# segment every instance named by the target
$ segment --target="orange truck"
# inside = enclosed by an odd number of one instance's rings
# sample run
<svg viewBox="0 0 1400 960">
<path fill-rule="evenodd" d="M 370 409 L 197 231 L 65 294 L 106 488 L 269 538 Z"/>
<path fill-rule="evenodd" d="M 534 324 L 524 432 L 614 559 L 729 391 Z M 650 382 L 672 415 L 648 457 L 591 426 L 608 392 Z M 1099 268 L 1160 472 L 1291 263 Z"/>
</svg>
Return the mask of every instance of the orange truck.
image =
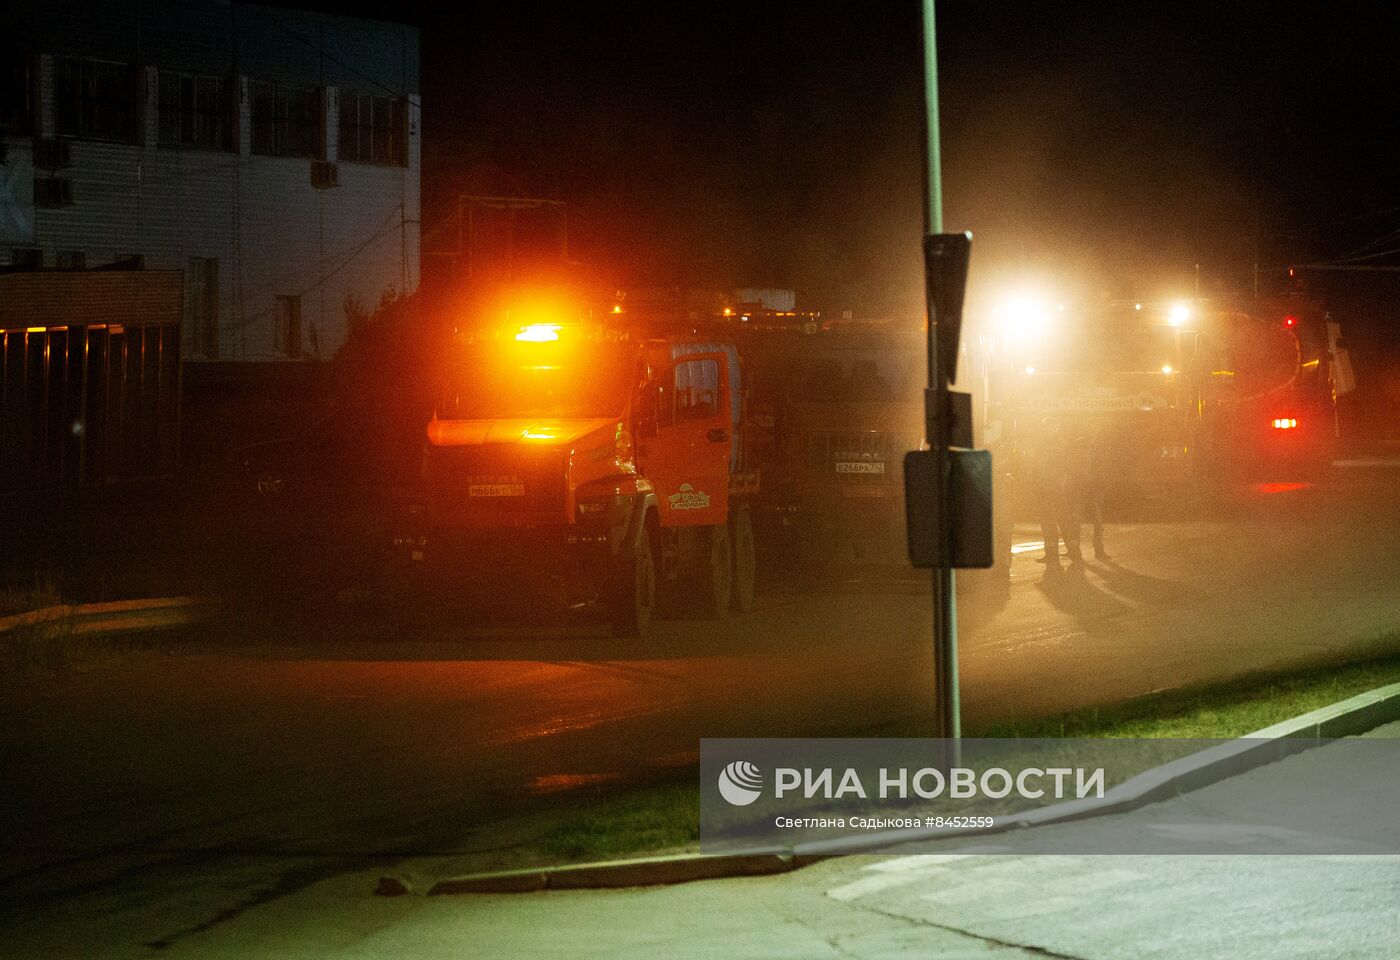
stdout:
<svg viewBox="0 0 1400 960">
<path fill-rule="evenodd" d="M 497 593 L 543 589 L 566 607 L 602 609 L 616 637 L 645 636 L 655 609 L 688 609 L 717 619 L 753 606 L 756 551 L 748 501 L 758 492 L 758 473 L 744 459 L 742 374 L 736 347 L 697 334 L 659 335 L 593 323 L 531 323 L 457 337 L 447 364 L 444 388 L 428 429 L 423 466 L 425 528 L 412 553 L 438 577 Z"/>
</svg>

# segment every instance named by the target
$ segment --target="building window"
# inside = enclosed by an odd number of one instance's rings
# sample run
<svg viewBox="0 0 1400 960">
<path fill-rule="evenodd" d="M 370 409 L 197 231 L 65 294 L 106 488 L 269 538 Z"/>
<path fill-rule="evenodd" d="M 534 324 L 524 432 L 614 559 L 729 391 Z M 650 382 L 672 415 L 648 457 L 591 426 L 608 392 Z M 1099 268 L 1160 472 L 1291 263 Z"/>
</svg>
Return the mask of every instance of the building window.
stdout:
<svg viewBox="0 0 1400 960">
<path fill-rule="evenodd" d="M 230 80 L 224 77 L 198 75 L 162 70 L 159 74 L 159 142 L 161 146 L 192 147 L 219 150 L 233 150 L 233 114 Z"/>
<path fill-rule="evenodd" d="M 56 209 L 70 206 L 74 203 L 71 179 L 49 176 L 36 176 L 33 181 L 33 200 L 35 208 Z"/>
<path fill-rule="evenodd" d="M 290 359 L 299 359 L 302 354 L 301 297 L 294 295 L 278 296 L 277 327 L 275 331 L 275 348 L 278 353 Z"/>
<path fill-rule="evenodd" d="M 340 99 L 338 140 L 340 161 L 403 165 L 407 163 L 406 101 L 400 98 L 364 95 L 354 91 L 342 90 Z"/>
<path fill-rule="evenodd" d="M 135 74 L 130 65 L 97 60 L 70 58 L 55 58 L 56 127 L 59 135 L 88 139 L 122 142 L 133 142 L 135 129 Z"/>
<path fill-rule="evenodd" d="M 322 128 L 322 112 L 320 89 L 312 87 L 303 87 L 267 81 L 253 81 L 252 86 L 252 150 L 255 154 L 314 158 L 321 156 Z"/>
<path fill-rule="evenodd" d="M 81 270 L 86 268 L 85 252 L 81 251 L 59 251 L 56 255 L 56 265 L 59 269 L 72 270 Z"/>
<path fill-rule="evenodd" d="M 17 49 L 0 50 L 0 135 L 25 135 L 31 131 L 33 115 L 33 86 L 32 59 Z"/>
</svg>

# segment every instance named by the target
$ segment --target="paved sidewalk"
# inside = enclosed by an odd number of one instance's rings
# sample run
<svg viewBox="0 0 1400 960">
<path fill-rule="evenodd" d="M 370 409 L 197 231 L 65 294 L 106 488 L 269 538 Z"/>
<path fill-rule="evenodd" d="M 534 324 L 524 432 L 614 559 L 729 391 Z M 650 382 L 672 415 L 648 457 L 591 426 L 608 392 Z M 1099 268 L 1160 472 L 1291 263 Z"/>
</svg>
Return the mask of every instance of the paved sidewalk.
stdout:
<svg viewBox="0 0 1400 960">
<path fill-rule="evenodd" d="M 969 857 L 844 858 L 778 878 L 731 880 L 638 890 L 373 900 L 359 892 L 334 905 L 324 890 L 315 910 L 284 901 L 163 953 L 172 957 L 387 958 L 540 957 L 654 960 L 658 958 L 938 958 L 942 960 L 1061 957 L 1095 960 L 1238 958 L 1389 958 L 1400 938 L 1400 858 L 1342 857 Z M 315 915 L 315 924 L 295 920 Z"/>
<path fill-rule="evenodd" d="M 391 958 L 508 957 L 631 958 L 934 958 L 1071 957 L 1079 960 L 1241 958 L 1393 958 L 1400 943 L 1400 856 L 1041 856 L 1000 854 L 951 856 L 854 857 L 832 860 L 780 877 L 721 880 L 649 889 L 496 895 L 374 897 L 372 873 L 344 875 L 248 911 L 205 932 L 191 931 L 161 952 L 167 957 Z M 1342 775 L 1335 751 L 1322 747 L 1139 812 L 1045 829 L 1091 833 L 1181 825 L 1192 831 L 1239 803 L 1245 791 L 1282 791 L 1311 777 Z M 149 949 L 110 950 L 102 940 L 71 936 L 60 944 L 33 928 L 14 930 L 0 951 L 2 956 L 151 956 Z M 1319 818 L 1318 835 L 1336 830 L 1336 818 Z M 1370 736 L 1400 736 L 1400 724 L 1390 724 Z"/>
</svg>

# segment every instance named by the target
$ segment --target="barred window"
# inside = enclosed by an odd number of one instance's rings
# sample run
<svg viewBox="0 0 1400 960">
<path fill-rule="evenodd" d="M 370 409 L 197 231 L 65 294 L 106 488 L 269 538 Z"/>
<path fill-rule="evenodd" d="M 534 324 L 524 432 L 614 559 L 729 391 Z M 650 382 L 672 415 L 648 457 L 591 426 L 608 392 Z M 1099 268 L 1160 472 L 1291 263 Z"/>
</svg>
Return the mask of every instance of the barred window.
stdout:
<svg viewBox="0 0 1400 960">
<path fill-rule="evenodd" d="M 0 134 L 21 135 L 31 132 L 33 116 L 33 86 L 32 59 L 21 51 L 8 48 L 0 48 Z"/>
<path fill-rule="evenodd" d="M 78 58 L 55 58 L 56 123 L 58 135 L 79 138 L 133 143 L 135 131 L 135 72 L 129 64 Z"/>
<path fill-rule="evenodd" d="M 367 95 L 343 89 L 340 96 L 339 123 L 339 160 L 343 162 L 359 162 L 398 165 L 407 165 L 407 146 L 406 101 L 401 98 Z"/>
<path fill-rule="evenodd" d="M 163 146 L 194 147 L 218 150 L 232 150 L 235 146 L 233 138 L 233 101 L 230 94 L 232 84 L 227 77 L 206 76 L 163 70 L 159 74 L 159 143 Z"/>
<path fill-rule="evenodd" d="M 322 128 L 321 90 L 314 87 L 304 87 L 269 81 L 253 81 L 252 150 L 255 154 L 315 158 L 321 156 Z"/>
</svg>

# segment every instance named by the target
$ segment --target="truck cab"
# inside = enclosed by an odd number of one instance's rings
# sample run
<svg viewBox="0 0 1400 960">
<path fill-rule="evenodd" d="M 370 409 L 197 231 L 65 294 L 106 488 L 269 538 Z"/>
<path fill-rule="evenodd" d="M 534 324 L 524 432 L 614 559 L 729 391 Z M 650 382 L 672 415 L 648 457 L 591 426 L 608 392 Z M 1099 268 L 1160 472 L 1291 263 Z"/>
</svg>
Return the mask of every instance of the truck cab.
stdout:
<svg viewBox="0 0 1400 960">
<path fill-rule="evenodd" d="M 567 605 L 601 607 L 617 636 L 640 637 L 646 633 L 658 600 L 667 608 L 690 607 L 719 618 L 752 605 L 755 562 L 747 502 L 758 486 L 756 473 L 745 470 L 739 360 L 734 346 L 686 336 L 633 336 L 624 329 L 591 324 L 537 323 L 460 336 L 452 348 L 437 409 L 427 428 L 423 465 L 425 531 L 417 554 L 437 575 L 433 581 L 498 593 L 503 588 Z"/>
<path fill-rule="evenodd" d="M 817 321 L 783 328 L 777 325 L 751 332 L 743 342 L 753 373 L 750 386 L 765 471 L 764 491 L 760 500 L 764 521 L 802 542 L 820 543 L 833 559 L 880 559 L 882 551 L 890 557 L 904 558 L 903 456 L 921 445 L 923 431 L 922 386 L 925 365 L 923 335 L 917 326 L 883 321 Z"/>
</svg>

